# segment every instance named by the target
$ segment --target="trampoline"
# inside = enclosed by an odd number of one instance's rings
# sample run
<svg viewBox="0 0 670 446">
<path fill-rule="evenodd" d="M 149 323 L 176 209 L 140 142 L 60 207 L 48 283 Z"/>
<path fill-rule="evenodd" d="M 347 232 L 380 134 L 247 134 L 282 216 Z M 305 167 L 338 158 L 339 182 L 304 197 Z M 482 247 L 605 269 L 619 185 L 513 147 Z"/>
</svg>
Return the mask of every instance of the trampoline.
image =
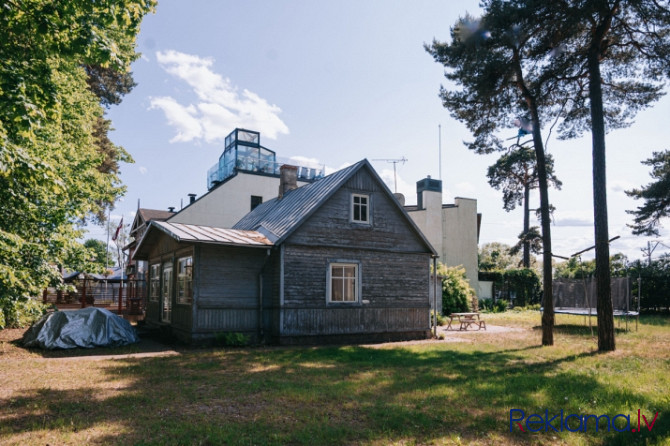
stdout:
<svg viewBox="0 0 670 446">
<path fill-rule="evenodd" d="M 584 316 L 597 316 L 596 299 L 596 280 L 592 278 L 571 280 L 565 279 L 553 281 L 553 293 L 554 313 Z M 632 317 L 636 318 L 636 331 L 638 327 L 639 315 L 639 299 L 637 299 L 637 306 L 634 306 L 631 297 L 630 279 L 628 277 L 611 279 L 611 291 L 614 317 L 619 318 L 619 327 L 622 319 L 626 320 L 626 330 L 628 330 L 628 319 Z"/>
</svg>

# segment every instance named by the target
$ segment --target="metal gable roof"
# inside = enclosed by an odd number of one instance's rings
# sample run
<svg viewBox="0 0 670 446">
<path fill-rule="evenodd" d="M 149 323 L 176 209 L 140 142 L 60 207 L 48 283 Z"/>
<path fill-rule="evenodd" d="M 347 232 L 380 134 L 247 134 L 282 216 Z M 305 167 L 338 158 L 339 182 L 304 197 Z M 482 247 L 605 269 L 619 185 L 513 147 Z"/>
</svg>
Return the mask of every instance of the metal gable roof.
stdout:
<svg viewBox="0 0 670 446">
<path fill-rule="evenodd" d="M 250 246 L 272 246 L 272 243 L 263 235 L 255 231 L 250 231 L 230 229 L 189 224 L 154 221 L 152 225 L 161 229 L 179 242 L 192 242 Z"/>
<path fill-rule="evenodd" d="M 331 196 L 359 170 L 367 166 L 370 173 L 391 198 L 405 218 L 408 224 L 415 232 L 433 255 L 438 255 L 433 247 L 386 186 L 366 158 L 356 164 L 340 170 L 312 183 L 291 191 L 281 199 L 276 198 L 260 205 L 234 225 L 234 229 L 258 231 L 267 237 L 277 246 L 305 221 Z"/>
<path fill-rule="evenodd" d="M 233 229 L 254 230 L 263 233 L 276 244 L 284 239 L 313 213 L 322 203 L 336 191 L 357 171 L 363 166 L 369 163 L 366 159 L 355 164 L 336 172 L 310 184 L 298 188 L 289 192 L 281 199 L 276 198 L 260 205 L 234 225 Z"/>
<path fill-rule="evenodd" d="M 147 253 L 143 253 L 143 249 L 148 242 L 149 237 L 158 230 L 170 236 L 178 242 L 185 242 L 259 248 L 268 248 L 273 246 L 273 242 L 259 232 L 255 231 L 228 229 L 190 224 L 174 223 L 153 220 L 144 235 L 139 242 L 133 258 L 140 258 Z"/>
</svg>

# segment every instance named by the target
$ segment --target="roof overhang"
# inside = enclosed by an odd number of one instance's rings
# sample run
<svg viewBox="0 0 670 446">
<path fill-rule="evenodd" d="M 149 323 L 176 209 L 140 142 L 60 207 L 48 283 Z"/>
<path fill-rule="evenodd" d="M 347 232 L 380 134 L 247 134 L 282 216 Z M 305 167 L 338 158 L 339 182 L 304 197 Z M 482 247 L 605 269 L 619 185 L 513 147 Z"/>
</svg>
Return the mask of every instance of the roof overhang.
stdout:
<svg viewBox="0 0 670 446">
<path fill-rule="evenodd" d="M 137 245 L 133 258 L 141 260 L 148 258 L 150 247 L 157 238 L 159 234 L 164 234 L 172 238 L 179 243 L 188 243 L 243 247 L 250 248 L 270 248 L 274 246 L 273 242 L 269 240 L 266 236 L 257 231 L 239 230 L 205 226 L 191 224 L 173 223 L 162 221 L 152 221 L 144 235 Z"/>
</svg>

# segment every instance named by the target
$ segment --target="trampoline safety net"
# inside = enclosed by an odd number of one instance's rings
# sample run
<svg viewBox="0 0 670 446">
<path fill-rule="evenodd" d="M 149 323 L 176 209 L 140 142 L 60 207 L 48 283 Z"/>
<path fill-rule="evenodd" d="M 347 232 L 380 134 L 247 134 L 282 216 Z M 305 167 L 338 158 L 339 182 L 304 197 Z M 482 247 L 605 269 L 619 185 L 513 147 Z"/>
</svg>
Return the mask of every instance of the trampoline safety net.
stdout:
<svg viewBox="0 0 670 446">
<path fill-rule="evenodd" d="M 582 313 L 590 308 L 592 313 L 596 315 L 596 281 L 594 277 L 585 279 L 562 279 L 553 281 L 553 296 L 555 311 L 567 310 L 563 312 L 569 312 L 574 309 L 576 313 Z M 626 276 L 625 278 L 615 278 L 611 279 L 611 290 L 614 313 L 628 313 L 638 310 L 631 300 L 630 281 Z"/>
</svg>

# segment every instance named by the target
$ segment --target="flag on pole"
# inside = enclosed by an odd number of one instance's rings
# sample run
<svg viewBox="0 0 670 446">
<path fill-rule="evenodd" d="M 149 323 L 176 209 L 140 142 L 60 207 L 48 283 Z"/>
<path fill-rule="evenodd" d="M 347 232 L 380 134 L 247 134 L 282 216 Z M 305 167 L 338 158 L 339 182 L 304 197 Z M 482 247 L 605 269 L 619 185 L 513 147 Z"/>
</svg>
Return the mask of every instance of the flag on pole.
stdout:
<svg viewBox="0 0 670 446">
<path fill-rule="evenodd" d="M 113 241 L 116 241 L 118 237 L 123 224 L 123 217 L 122 217 L 118 226 L 113 237 L 112 238 Z"/>
</svg>

